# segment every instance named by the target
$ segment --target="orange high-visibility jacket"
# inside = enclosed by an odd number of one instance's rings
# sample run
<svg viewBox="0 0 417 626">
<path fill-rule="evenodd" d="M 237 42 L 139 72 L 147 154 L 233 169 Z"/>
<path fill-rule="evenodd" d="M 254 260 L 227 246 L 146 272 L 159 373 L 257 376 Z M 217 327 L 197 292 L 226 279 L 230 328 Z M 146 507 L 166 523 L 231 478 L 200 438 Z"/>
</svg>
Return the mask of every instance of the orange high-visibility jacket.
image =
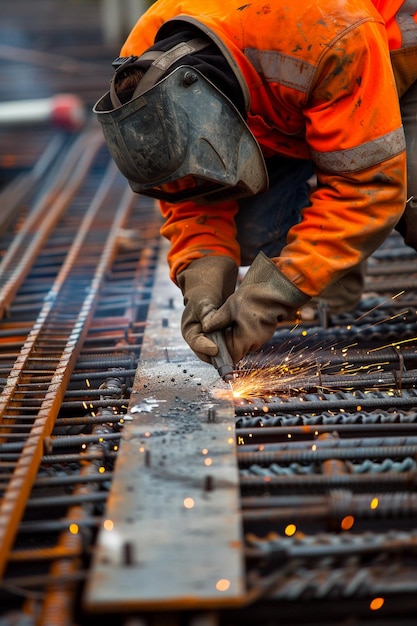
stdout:
<svg viewBox="0 0 417 626">
<path fill-rule="evenodd" d="M 246 100 L 248 104 L 247 122 L 266 156 L 280 155 L 313 160 L 318 182 L 310 197 L 310 205 L 304 209 L 301 222 L 292 227 L 280 256 L 273 259 L 276 265 L 297 287 L 310 296 L 318 295 L 325 287 L 372 253 L 388 235 L 404 211 L 406 196 L 405 147 L 398 97 L 389 51 L 417 47 L 417 25 L 414 19 L 417 1 L 381 0 L 261 0 L 158 0 L 138 21 L 121 50 L 121 56 L 139 55 L 152 45 L 158 29 L 168 20 L 179 20 L 199 26 L 230 53 L 230 59 L 242 74 L 247 87 Z M 241 263 L 234 220 L 238 206 L 237 201 L 227 201 L 208 207 L 190 201 L 175 205 L 160 203 L 165 220 L 160 232 L 172 242 L 168 257 L 172 279 L 192 261 L 205 255 L 227 255 Z"/>
</svg>

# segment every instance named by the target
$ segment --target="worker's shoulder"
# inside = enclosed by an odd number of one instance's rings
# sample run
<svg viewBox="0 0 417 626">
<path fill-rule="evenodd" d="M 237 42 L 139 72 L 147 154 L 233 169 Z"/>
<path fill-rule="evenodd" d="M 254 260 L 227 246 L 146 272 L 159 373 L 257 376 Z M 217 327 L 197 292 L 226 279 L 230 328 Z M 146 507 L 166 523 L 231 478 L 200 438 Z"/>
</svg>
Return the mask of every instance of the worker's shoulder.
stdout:
<svg viewBox="0 0 417 626">
<path fill-rule="evenodd" d="M 303 59 L 307 62 L 315 64 L 325 51 L 329 51 L 337 41 L 356 30 L 361 30 L 368 22 L 378 22 L 383 29 L 385 23 L 371 2 L 360 0 L 290 0 L 276 0 L 269 3 L 256 0 L 254 2 L 243 6 L 241 10 L 241 22 L 245 49 L 261 49 L 275 51 Z"/>
<path fill-rule="evenodd" d="M 200 17 L 203 22 L 208 20 L 221 24 L 244 24 L 249 20 L 254 20 L 257 25 L 263 23 L 267 24 L 272 22 L 284 29 L 287 24 L 307 24 L 311 21 L 331 28 L 348 25 L 364 19 L 382 19 L 375 5 L 377 0 L 275 0 L 227 0 L 180 0 L 159 0 L 146 13 L 151 14 L 160 14 L 165 21 L 175 17 L 186 16 L 197 19 Z"/>
<path fill-rule="evenodd" d="M 373 3 L 367 0 L 290 0 L 276 0 L 269 3 L 262 0 L 254 0 L 256 1 L 236 7 L 244 22 L 254 21 L 274 22 L 278 30 L 277 34 L 288 28 L 292 31 L 297 28 L 308 38 L 308 28 L 313 27 L 331 31 L 340 31 L 369 20 L 383 22 L 383 19 Z"/>
<path fill-rule="evenodd" d="M 277 14 L 282 18 L 286 16 L 296 15 L 300 16 L 314 14 L 321 15 L 325 22 L 337 16 L 348 19 L 356 19 L 357 17 L 376 16 L 381 16 L 376 7 L 377 3 L 370 0 L 293 0 L 274 0 L 270 2 L 265 2 L 265 0 L 254 0 L 243 5 L 240 0 L 229 0 L 228 6 L 242 12 L 242 14 L 247 10 L 254 10 L 257 14 L 266 16 Z M 213 0 L 217 4 L 220 0 Z"/>
<path fill-rule="evenodd" d="M 286 33 L 291 37 L 298 34 L 307 41 L 319 32 L 323 38 L 350 28 L 369 20 L 376 20 L 383 23 L 383 19 L 371 0 L 251 0 L 247 2 L 241 0 L 182 0 L 158 0 L 145 14 L 144 18 L 148 17 L 157 23 L 159 19 L 159 26 L 163 23 L 181 19 L 203 23 L 210 29 L 224 31 L 238 43 L 241 36 L 244 40 L 246 33 L 256 33 L 259 38 L 285 38 Z M 142 32 L 149 24 L 142 18 Z"/>
<path fill-rule="evenodd" d="M 267 49 L 288 54 L 289 49 L 296 56 L 314 60 L 338 38 L 347 32 L 369 21 L 378 21 L 383 25 L 383 20 L 371 0 L 247 0 L 190 0 L 159 0 L 142 16 L 133 32 L 137 31 L 136 39 L 140 40 L 143 33 L 155 33 L 160 28 L 167 32 L 167 25 L 180 21 L 190 22 L 210 33 L 216 33 L 226 44 L 230 42 L 242 50 L 253 49 Z"/>
</svg>

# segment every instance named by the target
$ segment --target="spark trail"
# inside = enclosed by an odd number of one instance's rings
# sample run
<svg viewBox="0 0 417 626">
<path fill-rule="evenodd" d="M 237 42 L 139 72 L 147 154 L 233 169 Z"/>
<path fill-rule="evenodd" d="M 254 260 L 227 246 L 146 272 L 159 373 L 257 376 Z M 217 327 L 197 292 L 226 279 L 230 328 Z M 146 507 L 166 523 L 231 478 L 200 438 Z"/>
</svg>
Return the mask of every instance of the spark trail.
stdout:
<svg viewBox="0 0 417 626">
<path fill-rule="evenodd" d="M 341 342 L 327 344 L 317 344 L 317 332 L 309 335 L 308 330 L 302 329 L 297 346 L 288 341 L 278 347 L 273 346 L 267 350 L 254 354 L 248 355 L 240 362 L 236 377 L 231 385 L 233 398 L 266 397 L 277 392 L 285 394 L 292 394 L 303 391 L 303 384 L 307 378 L 317 378 L 317 387 L 323 388 L 321 381 L 321 376 L 323 372 L 336 378 L 356 377 L 366 373 L 380 372 L 388 362 L 381 362 L 357 365 L 349 361 L 349 351 L 359 346 L 357 341 L 347 343 L 347 339 L 344 340 L 345 345 L 341 347 Z M 397 298 L 405 292 L 401 292 L 378 304 L 346 326 L 347 333 L 353 332 L 354 324 L 385 304 Z M 355 336 L 365 333 L 379 324 L 405 316 L 408 311 L 406 310 L 387 317 L 359 330 L 355 329 Z M 335 354 L 338 349 L 343 360 L 336 365 L 331 358 L 323 358 L 326 349 Z M 417 341 L 417 336 L 413 338 L 391 344 L 399 347 L 401 343 Z M 366 351 L 367 355 L 376 350 L 374 347 Z M 301 327 L 297 324 L 293 327 L 292 332 Z M 343 389 L 348 388 L 344 382 Z"/>
</svg>

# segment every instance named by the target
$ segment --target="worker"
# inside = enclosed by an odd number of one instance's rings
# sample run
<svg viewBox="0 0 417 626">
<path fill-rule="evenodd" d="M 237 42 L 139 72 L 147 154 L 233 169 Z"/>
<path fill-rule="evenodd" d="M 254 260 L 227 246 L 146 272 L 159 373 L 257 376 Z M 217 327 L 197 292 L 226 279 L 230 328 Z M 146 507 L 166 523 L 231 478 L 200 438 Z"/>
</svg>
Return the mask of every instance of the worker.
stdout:
<svg viewBox="0 0 417 626">
<path fill-rule="evenodd" d="M 158 0 L 136 23 L 121 50 L 110 87 L 94 107 L 113 158 L 134 191 L 159 199 L 163 222 L 160 233 L 170 241 L 168 257 L 171 278 L 183 292 L 182 335 L 200 359 L 210 362 L 219 349 L 209 334 L 221 329 L 234 364 L 270 340 L 280 320 L 292 319 L 296 311 L 312 299 L 327 299 L 331 311 L 353 310 L 363 291 L 363 266 L 369 256 L 383 243 L 394 227 L 417 249 L 417 199 L 417 97 L 417 0 L 261 0 L 181 0 Z M 250 266 L 242 281 L 235 285 L 239 266 Z M 406 142 L 409 153 L 407 183 Z"/>
</svg>

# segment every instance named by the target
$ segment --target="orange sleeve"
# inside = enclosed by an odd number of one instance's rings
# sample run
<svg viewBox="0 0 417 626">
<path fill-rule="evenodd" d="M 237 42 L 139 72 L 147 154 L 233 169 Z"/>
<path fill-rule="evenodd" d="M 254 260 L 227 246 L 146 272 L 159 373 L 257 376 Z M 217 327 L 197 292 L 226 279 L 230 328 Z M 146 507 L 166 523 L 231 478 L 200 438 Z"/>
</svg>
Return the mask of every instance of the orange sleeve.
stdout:
<svg viewBox="0 0 417 626">
<path fill-rule="evenodd" d="M 176 276 L 192 261 L 205 256 L 228 256 L 234 259 L 236 264 L 240 265 L 240 250 L 236 238 L 235 216 L 238 208 L 237 202 L 229 201 L 207 206 L 203 206 L 191 201 L 175 204 L 160 202 L 161 213 L 165 221 L 161 228 L 161 234 L 170 241 L 171 246 L 168 255 L 171 279 L 176 283 Z"/>
<path fill-rule="evenodd" d="M 311 196 L 309 206 L 304 209 L 301 222 L 291 229 L 280 257 L 273 259 L 277 266 L 296 286 L 310 296 L 318 295 L 328 284 L 339 278 L 353 266 L 368 257 L 384 240 L 399 219 L 405 207 L 406 194 L 405 147 L 398 101 L 383 27 L 375 22 L 365 22 L 339 41 L 334 42 L 331 51 L 324 55 L 314 87 L 304 111 L 306 122 L 306 139 L 316 166 L 318 184 Z"/>
</svg>

